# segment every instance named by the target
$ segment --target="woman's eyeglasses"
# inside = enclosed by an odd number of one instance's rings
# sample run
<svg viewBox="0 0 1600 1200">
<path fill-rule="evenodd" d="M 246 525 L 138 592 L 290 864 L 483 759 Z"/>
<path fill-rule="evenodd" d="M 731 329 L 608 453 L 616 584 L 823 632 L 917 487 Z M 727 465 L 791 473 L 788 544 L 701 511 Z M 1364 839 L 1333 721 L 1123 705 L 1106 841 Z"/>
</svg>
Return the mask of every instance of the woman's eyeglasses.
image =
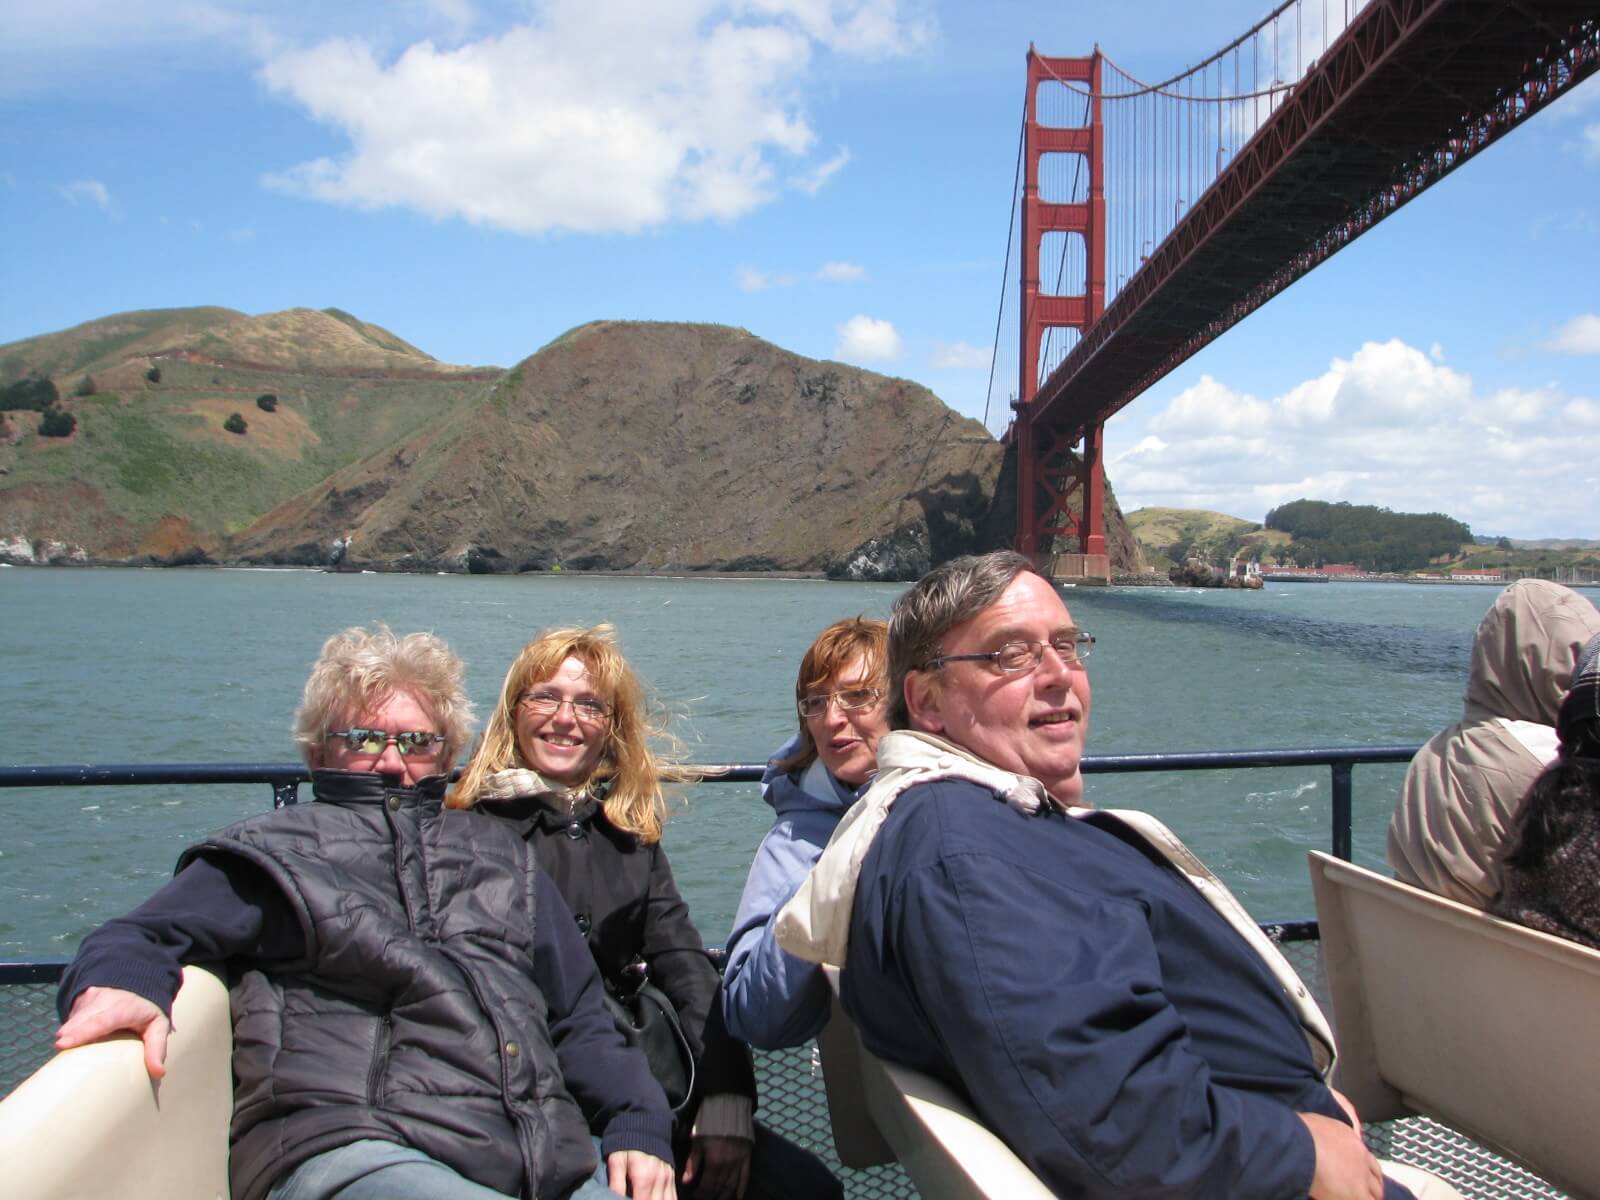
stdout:
<svg viewBox="0 0 1600 1200">
<path fill-rule="evenodd" d="M 392 742 L 401 756 L 427 758 L 435 755 L 439 745 L 445 741 L 445 735 L 424 731 L 401 731 L 392 733 L 382 730 L 353 727 L 345 730 L 330 731 L 324 736 L 341 738 L 349 752 L 366 755 L 381 755 Z"/>
<path fill-rule="evenodd" d="M 870 707 L 883 698 L 884 690 L 875 686 L 840 690 L 832 693 L 807 695 L 797 700 L 797 708 L 801 717 L 810 718 L 824 714 L 829 704 L 834 702 L 840 710 L 852 711 Z"/>
<path fill-rule="evenodd" d="M 576 719 L 582 723 L 592 725 L 602 724 L 609 720 L 611 713 L 610 707 L 598 698 L 586 697 L 570 700 L 548 691 L 534 690 L 523 693 L 517 702 L 536 714 L 547 716 L 556 714 L 563 704 L 570 704 Z"/>
</svg>

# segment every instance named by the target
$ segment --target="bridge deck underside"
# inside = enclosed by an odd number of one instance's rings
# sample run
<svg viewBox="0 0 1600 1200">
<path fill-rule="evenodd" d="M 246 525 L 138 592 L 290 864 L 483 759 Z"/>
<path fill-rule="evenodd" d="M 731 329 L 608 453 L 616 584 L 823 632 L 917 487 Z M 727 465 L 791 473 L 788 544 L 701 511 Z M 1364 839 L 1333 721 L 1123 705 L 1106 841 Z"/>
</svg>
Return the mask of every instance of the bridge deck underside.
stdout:
<svg viewBox="0 0 1600 1200">
<path fill-rule="evenodd" d="M 1521 2 L 1374 0 L 1345 37 L 1337 42 L 1128 284 L 1043 387 L 1027 415 L 1037 426 L 1065 430 L 1086 429 L 1115 412 L 1209 341 L 1393 209 L 1522 118 L 1524 104 L 1509 104 L 1509 120 L 1484 122 L 1533 81 L 1547 78 L 1558 60 L 1568 86 L 1594 70 L 1599 15 L 1595 0 L 1527 0 Z"/>
</svg>

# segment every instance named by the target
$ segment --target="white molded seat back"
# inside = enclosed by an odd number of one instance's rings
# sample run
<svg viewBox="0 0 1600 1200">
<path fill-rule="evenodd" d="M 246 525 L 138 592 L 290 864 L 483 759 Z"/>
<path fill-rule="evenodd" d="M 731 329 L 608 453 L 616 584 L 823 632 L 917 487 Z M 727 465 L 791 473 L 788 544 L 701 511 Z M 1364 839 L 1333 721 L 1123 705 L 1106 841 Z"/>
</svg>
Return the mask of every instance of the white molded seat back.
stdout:
<svg viewBox="0 0 1600 1200">
<path fill-rule="evenodd" d="M 819 1040 L 836 1148 L 845 1166 L 868 1166 L 899 1159 L 922 1197 L 932 1200 L 976 1200 L 999 1197 L 1041 1200 L 1054 1196 L 1004 1142 L 984 1125 L 966 1100 L 932 1078 L 914 1070 L 879 1059 L 862 1046 L 857 1029 L 839 1006 L 837 971 L 827 969 L 835 994 L 831 1017 Z"/>
<path fill-rule="evenodd" d="M 1600 951 L 1521 926 L 1313 851 L 1311 870 L 1340 1055 L 1337 1085 L 1350 1096 L 1365 1121 L 1418 1112 L 1441 1121 L 1524 1163 L 1573 1195 L 1600 1197 L 1600 1140 L 1593 1128 L 1600 1088 Z"/>
<path fill-rule="evenodd" d="M 231 1026 L 227 989 L 210 971 L 188 966 L 173 1009 L 174 1031 L 169 1041 L 166 1076 L 157 1083 L 146 1074 L 141 1041 L 129 1035 L 59 1053 L 0 1102 L 0 1161 L 5 1176 L 0 1193 L 37 1200 L 227 1200 L 229 1125 L 232 1107 Z"/>
</svg>

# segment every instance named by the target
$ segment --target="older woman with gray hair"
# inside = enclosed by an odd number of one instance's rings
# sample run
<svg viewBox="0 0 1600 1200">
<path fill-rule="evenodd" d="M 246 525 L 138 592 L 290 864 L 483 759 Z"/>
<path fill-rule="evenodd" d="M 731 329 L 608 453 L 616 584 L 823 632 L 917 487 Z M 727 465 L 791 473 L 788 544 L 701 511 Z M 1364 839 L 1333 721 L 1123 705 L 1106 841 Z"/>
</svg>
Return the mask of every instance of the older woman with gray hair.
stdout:
<svg viewBox="0 0 1600 1200">
<path fill-rule="evenodd" d="M 671 1115 L 643 1057 L 625 1043 L 602 1005 L 600 977 L 566 907 L 530 851 L 502 821 L 442 809 L 445 782 L 472 725 L 458 658 L 433 634 L 396 635 L 382 626 L 336 633 L 321 649 L 295 722 L 295 736 L 313 773 L 315 800 L 252 817 L 204 838 L 183 854 L 176 877 L 138 909 L 87 936 L 62 981 L 58 1049 L 129 1031 L 143 1038 L 150 1076 L 162 1076 L 171 1007 L 184 963 L 222 964 L 228 971 L 235 1029 L 229 1192 L 238 1200 L 487 1200 L 499 1196 L 597 1197 L 617 1193 L 672 1200 Z"/>
</svg>

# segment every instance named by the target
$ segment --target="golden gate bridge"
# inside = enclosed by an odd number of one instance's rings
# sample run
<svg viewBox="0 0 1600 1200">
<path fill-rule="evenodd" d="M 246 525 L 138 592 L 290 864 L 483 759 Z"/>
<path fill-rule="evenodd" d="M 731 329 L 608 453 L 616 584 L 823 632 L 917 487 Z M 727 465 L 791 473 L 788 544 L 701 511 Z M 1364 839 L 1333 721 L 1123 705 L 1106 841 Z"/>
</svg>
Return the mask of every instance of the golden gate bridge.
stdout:
<svg viewBox="0 0 1600 1200">
<path fill-rule="evenodd" d="M 1600 68 L 1600 3 L 1595 0 L 1287 0 L 1231 43 L 1180 74 L 1154 84 L 1134 77 L 1097 49 L 1085 58 L 1046 57 L 1030 47 L 1013 211 L 1018 279 L 1018 387 L 1006 436 L 1015 453 L 1018 550 L 1056 559 L 1059 574 L 1108 579 L 1104 532 L 1103 422 L 1197 351 L 1345 245 Z M 1008 309 L 1003 299 L 996 335 L 997 355 Z"/>
</svg>

